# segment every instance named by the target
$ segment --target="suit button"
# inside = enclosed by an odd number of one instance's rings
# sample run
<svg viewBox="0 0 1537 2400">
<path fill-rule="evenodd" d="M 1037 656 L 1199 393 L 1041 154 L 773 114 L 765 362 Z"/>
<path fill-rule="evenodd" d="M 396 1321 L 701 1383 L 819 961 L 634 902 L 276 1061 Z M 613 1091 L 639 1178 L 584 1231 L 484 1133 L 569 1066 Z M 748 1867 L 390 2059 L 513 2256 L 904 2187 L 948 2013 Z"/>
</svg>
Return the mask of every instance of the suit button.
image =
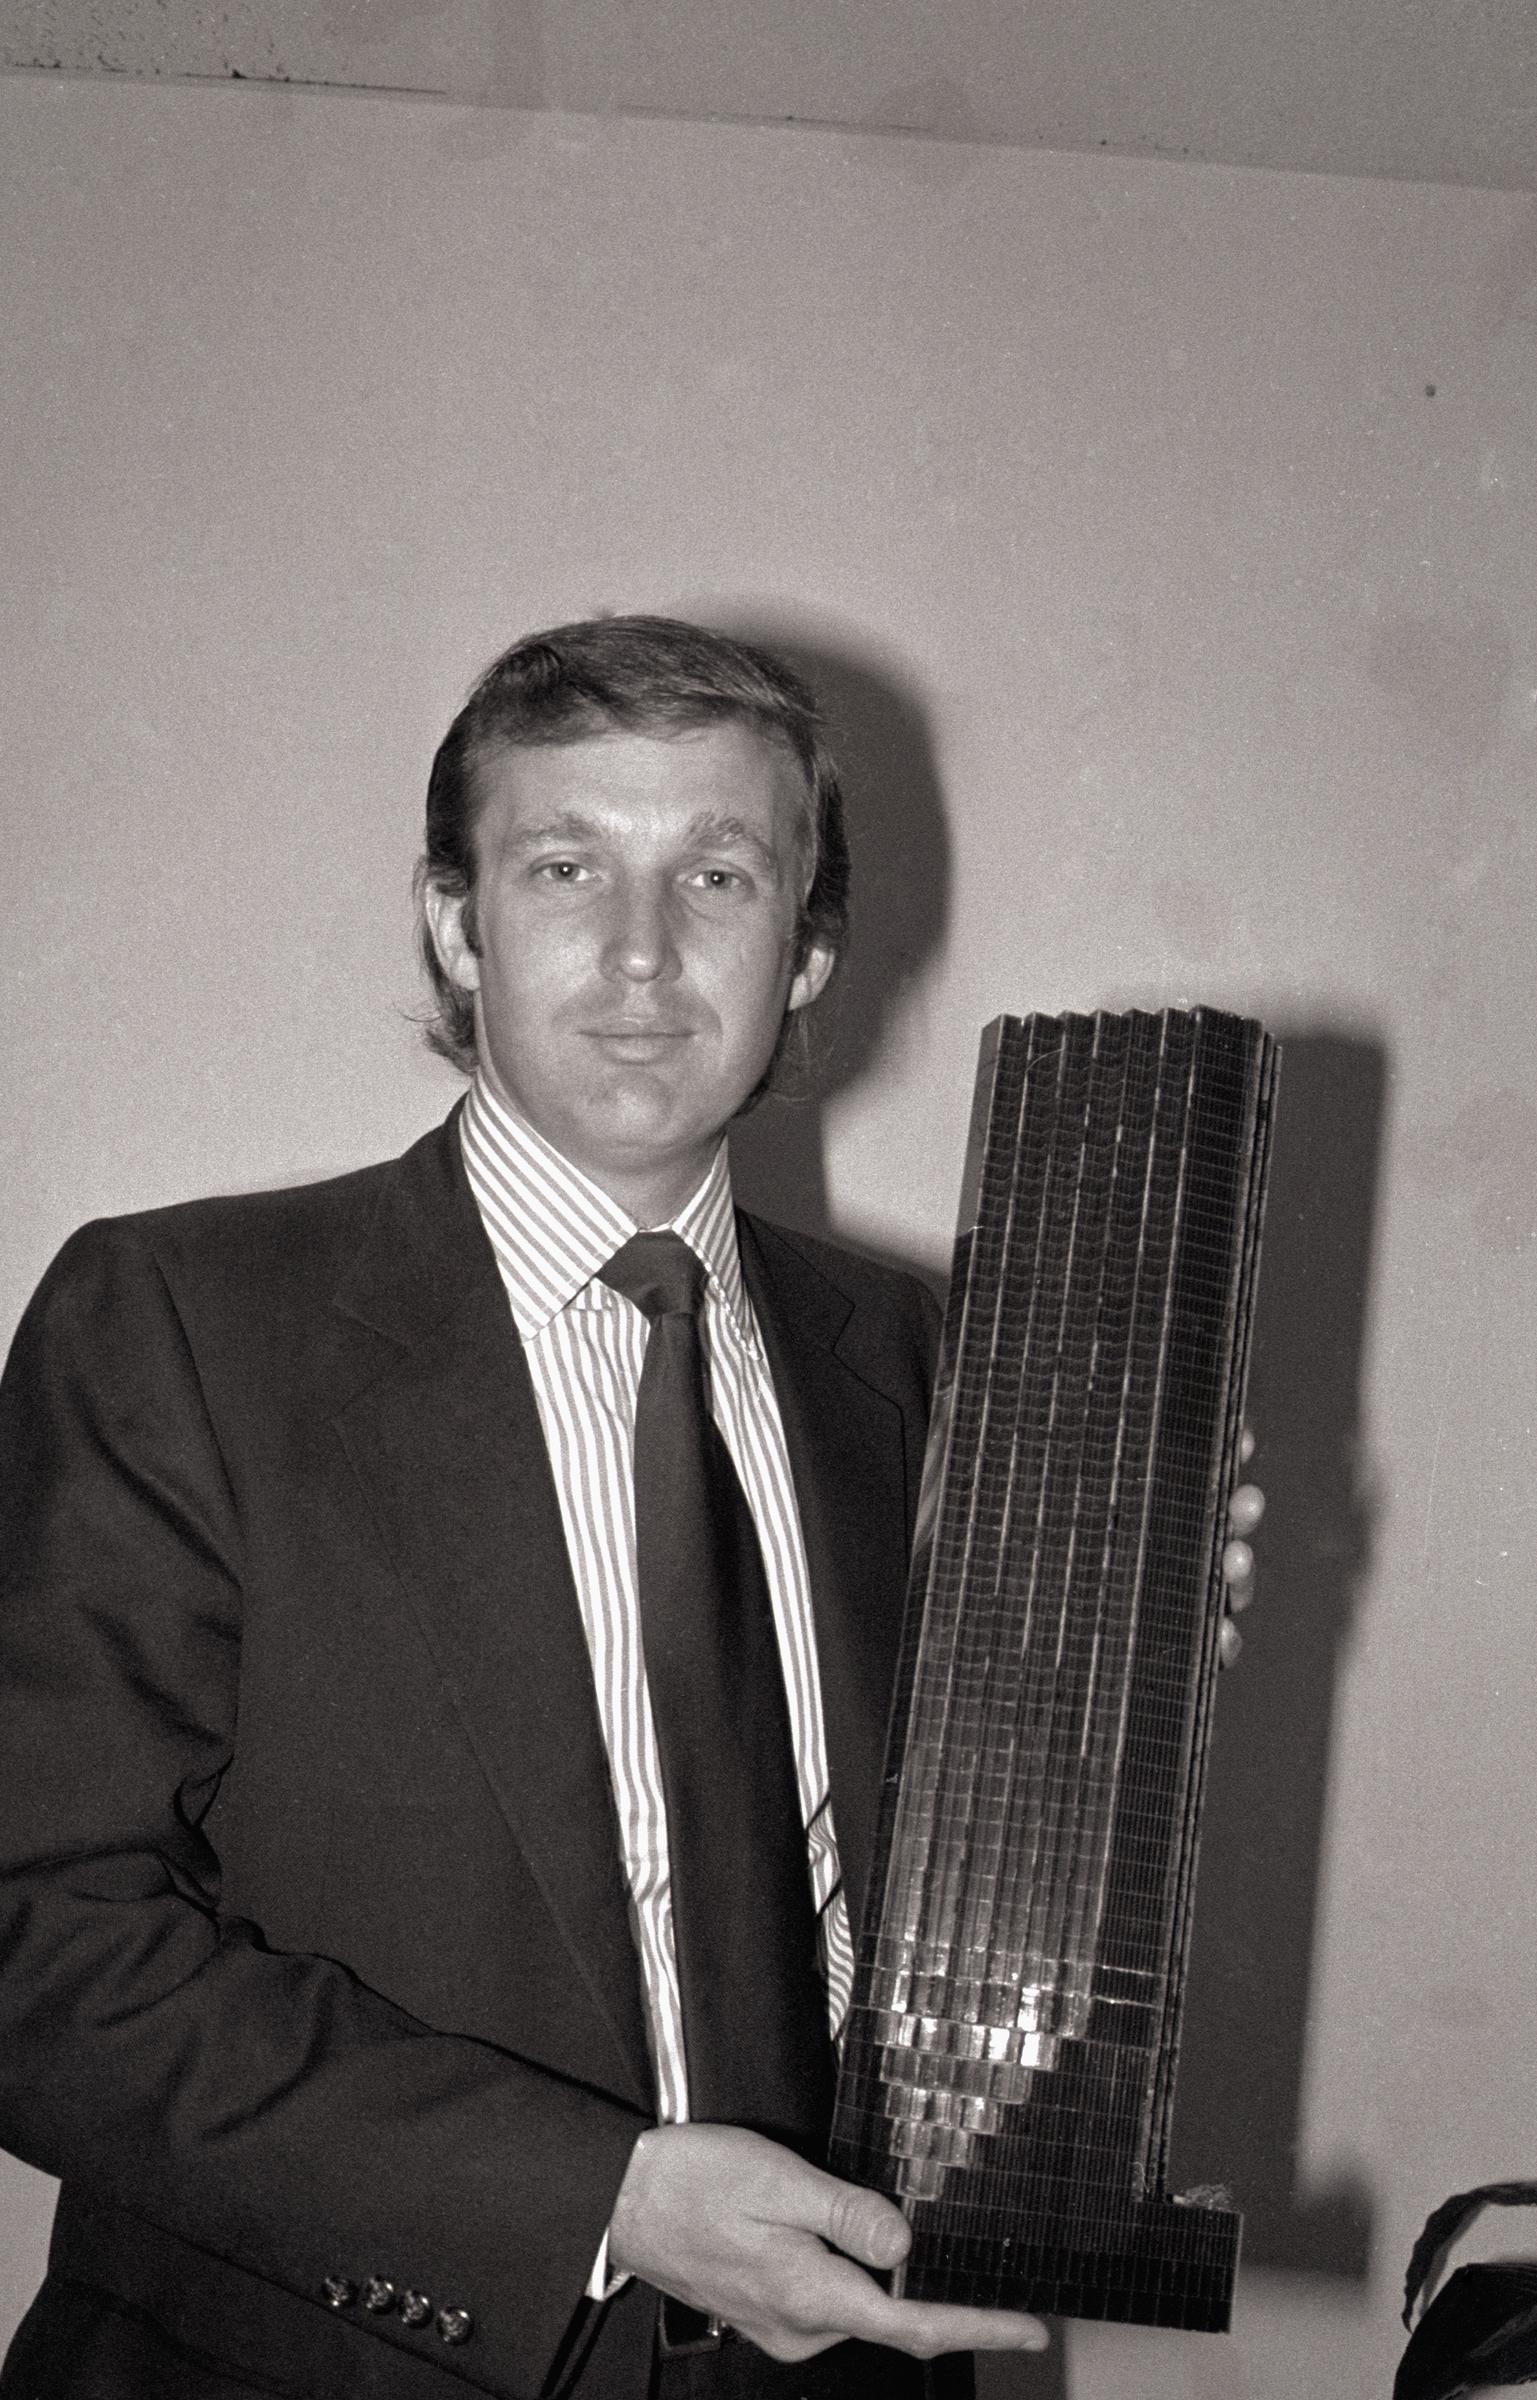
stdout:
<svg viewBox="0 0 1537 2400">
<path fill-rule="evenodd" d="M 362 2297 L 365 2309 L 375 2313 L 387 2313 L 394 2307 L 397 2297 L 396 2286 L 386 2278 L 375 2275 L 368 2278 L 363 2287 Z"/>
<path fill-rule="evenodd" d="M 454 2345 L 462 2344 L 470 2339 L 473 2329 L 471 2314 L 463 2308 L 446 2307 L 439 2310 L 436 2319 L 436 2328 L 440 2338 L 445 2344 Z"/>
<path fill-rule="evenodd" d="M 421 2327 L 432 2319 L 433 2307 L 430 2298 L 422 2292 L 408 2289 L 401 2298 L 400 2311 L 403 2322 L 410 2327 Z"/>
<path fill-rule="evenodd" d="M 332 2309 L 339 2310 L 350 2307 L 357 2298 L 357 2287 L 350 2279 L 337 2275 L 332 2275 L 325 2278 L 322 2289 L 325 2300 Z"/>
</svg>

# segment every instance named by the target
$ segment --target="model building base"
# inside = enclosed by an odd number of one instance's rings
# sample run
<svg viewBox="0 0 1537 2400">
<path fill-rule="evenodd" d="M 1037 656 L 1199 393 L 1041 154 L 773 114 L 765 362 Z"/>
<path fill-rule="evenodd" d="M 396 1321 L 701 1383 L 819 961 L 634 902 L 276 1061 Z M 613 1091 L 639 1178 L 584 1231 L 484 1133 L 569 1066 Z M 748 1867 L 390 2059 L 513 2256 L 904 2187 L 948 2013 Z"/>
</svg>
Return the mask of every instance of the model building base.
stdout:
<svg viewBox="0 0 1537 2400">
<path fill-rule="evenodd" d="M 1015 2237 L 1000 2229 L 998 2204 L 991 2194 L 969 2227 L 964 2204 L 948 2204 L 943 2228 L 923 2226 L 921 2202 L 915 2211 L 915 2248 L 900 2278 L 903 2297 L 976 2306 L 1022 2308 L 1040 2313 L 1197 2331 L 1226 2332 L 1229 2327 L 1242 2219 L 1234 2212 L 1164 2198 L 1107 2213 L 1089 2223 L 1064 2214 L 1056 2238 L 1044 2240 L 1038 2230 Z M 1051 2195 L 1035 2192 L 1025 2201 L 1024 2219 L 1037 2228 L 1050 2211 Z"/>
</svg>

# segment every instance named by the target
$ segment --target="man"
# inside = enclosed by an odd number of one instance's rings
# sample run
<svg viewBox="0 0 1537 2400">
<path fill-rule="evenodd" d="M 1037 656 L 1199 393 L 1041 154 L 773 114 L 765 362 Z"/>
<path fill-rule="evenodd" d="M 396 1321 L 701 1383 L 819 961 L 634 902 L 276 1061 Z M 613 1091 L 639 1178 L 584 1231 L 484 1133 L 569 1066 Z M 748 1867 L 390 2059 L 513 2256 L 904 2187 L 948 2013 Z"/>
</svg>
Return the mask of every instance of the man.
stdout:
<svg viewBox="0 0 1537 2400">
<path fill-rule="evenodd" d="M 95 1225 L 65 1247 L 20 1329 L 3 1397 L 3 1945 L 0 2139 L 64 2181 L 48 2278 L 0 2381 L 14 2400 L 220 2400 L 254 2390 L 338 2400 L 571 2389 L 581 2400 L 923 2392 L 935 2353 L 1042 2342 L 1032 2318 L 893 2301 L 876 2278 L 906 2246 L 899 2212 L 820 2170 L 830 2039 L 848 1992 L 924 1429 L 932 1308 L 906 1279 L 732 1213 L 722 1137 L 835 967 L 847 879 L 836 784 L 807 694 L 774 660 L 669 620 L 613 619 L 530 638 L 495 663 L 448 734 L 432 771 L 422 893 L 443 1046 L 476 1071 L 467 1106 L 400 1160 L 327 1184 Z M 725 1558 L 716 1595 L 729 1641 L 678 1628 Z M 736 1840 L 762 1881 L 732 1889 Z"/>
</svg>

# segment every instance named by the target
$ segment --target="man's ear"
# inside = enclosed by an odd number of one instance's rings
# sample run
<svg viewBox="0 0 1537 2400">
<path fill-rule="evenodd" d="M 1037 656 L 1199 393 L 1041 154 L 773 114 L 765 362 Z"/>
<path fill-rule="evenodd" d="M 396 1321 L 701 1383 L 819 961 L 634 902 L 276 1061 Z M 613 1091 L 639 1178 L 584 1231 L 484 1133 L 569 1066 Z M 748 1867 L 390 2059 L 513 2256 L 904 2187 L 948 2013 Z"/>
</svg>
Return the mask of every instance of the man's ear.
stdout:
<svg viewBox="0 0 1537 2400">
<path fill-rule="evenodd" d="M 808 1006 L 819 997 L 831 976 L 836 960 L 836 952 L 828 946 L 813 941 L 808 949 L 802 965 L 793 977 L 787 998 L 787 1009 L 792 1012 Z"/>
<path fill-rule="evenodd" d="M 451 982 L 461 991 L 476 992 L 481 984 L 478 959 L 465 916 L 470 904 L 468 894 L 450 892 L 440 885 L 428 883 L 423 895 L 423 908 L 441 966 Z"/>
</svg>

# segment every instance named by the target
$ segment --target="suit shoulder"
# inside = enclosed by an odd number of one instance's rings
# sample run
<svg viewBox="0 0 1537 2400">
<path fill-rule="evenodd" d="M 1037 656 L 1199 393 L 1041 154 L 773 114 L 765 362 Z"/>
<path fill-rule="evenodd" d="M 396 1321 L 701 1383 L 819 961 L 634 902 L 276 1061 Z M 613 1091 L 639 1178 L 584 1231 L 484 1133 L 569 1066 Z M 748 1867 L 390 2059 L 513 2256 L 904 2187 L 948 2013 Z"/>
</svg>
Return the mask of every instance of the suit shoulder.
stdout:
<svg viewBox="0 0 1537 2400">
<path fill-rule="evenodd" d="M 400 1158 L 305 1183 L 196 1199 L 90 1221 L 67 1240 L 44 1279 L 43 1293 L 150 1271 L 176 1290 L 209 1284 L 270 1294 L 282 1288 L 296 1296 L 333 1285 L 348 1263 L 389 1187 L 415 1152 L 448 1137 L 448 1127 L 440 1127 Z"/>
<path fill-rule="evenodd" d="M 770 1259 L 776 1251 L 787 1252 L 821 1278 L 853 1306 L 916 1336 L 926 1351 L 934 1347 L 943 1310 L 931 1286 L 915 1273 L 844 1245 L 830 1242 L 744 1212 L 748 1225 Z"/>
</svg>

